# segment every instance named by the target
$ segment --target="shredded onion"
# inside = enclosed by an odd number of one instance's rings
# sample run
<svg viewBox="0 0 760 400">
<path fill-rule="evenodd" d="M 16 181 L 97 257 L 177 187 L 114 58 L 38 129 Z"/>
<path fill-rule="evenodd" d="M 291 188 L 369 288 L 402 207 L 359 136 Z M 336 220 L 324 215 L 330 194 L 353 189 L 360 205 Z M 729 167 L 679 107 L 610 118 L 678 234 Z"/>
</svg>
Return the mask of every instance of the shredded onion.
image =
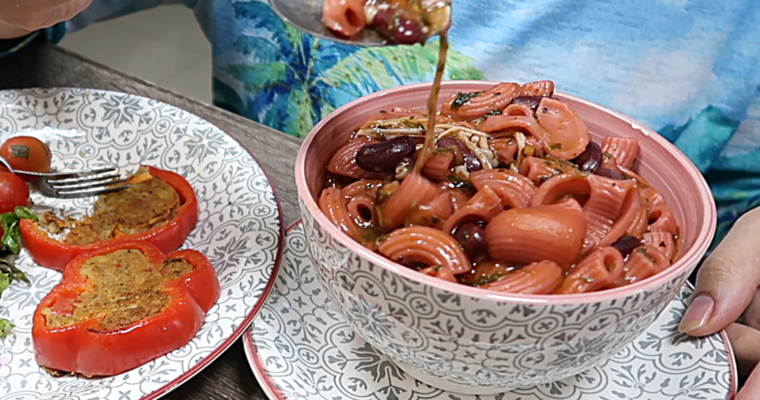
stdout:
<svg viewBox="0 0 760 400">
<path fill-rule="evenodd" d="M 526 146 L 527 142 L 524 133 L 518 131 L 513 135 L 516 140 L 518 145 L 516 163 L 518 167 L 521 163 L 524 155 L 524 150 Z"/>
</svg>

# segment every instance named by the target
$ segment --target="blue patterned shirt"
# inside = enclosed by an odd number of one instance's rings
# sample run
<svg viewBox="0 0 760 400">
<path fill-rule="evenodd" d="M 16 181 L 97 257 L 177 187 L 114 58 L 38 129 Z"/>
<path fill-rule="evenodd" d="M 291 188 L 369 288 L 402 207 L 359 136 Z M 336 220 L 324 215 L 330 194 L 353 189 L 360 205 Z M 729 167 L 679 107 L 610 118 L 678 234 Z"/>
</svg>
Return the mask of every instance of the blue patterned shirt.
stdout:
<svg viewBox="0 0 760 400">
<path fill-rule="evenodd" d="M 707 176 L 720 207 L 719 238 L 741 213 L 760 204 L 760 6 L 759 0 L 453 0 L 452 49 L 447 67 L 447 79 L 481 79 L 524 82 L 545 79 L 555 80 L 558 89 L 586 98 L 638 119 L 668 138 L 684 151 Z M 432 80 L 437 53 L 436 43 L 415 47 L 356 48 L 313 38 L 281 22 L 264 0 L 97 0 L 89 9 L 71 21 L 56 27 L 50 37 L 77 30 L 91 23 L 162 4 L 183 3 L 192 9 L 213 46 L 214 104 L 295 136 L 303 137 L 317 121 L 336 108 L 365 94 L 401 85 Z"/>
</svg>

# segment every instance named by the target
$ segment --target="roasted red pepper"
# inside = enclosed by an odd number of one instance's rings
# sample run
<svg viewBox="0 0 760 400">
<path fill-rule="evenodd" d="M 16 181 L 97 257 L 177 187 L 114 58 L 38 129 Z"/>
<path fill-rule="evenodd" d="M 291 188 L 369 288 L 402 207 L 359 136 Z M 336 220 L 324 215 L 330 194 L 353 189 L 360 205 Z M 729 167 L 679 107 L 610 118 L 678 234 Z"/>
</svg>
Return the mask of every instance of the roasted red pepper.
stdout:
<svg viewBox="0 0 760 400">
<path fill-rule="evenodd" d="M 112 244 L 95 252 L 80 255 L 69 263 L 64 271 L 63 280 L 40 303 L 34 315 L 32 332 L 36 358 L 39 365 L 51 370 L 78 373 L 87 376 L 113 376 L 133 369 L 185 345 L 196 335 L 204 321 L 206 313 L 217 302 L 220 292 L 219 281 L 209 260 L 202 254 L 193 250 L 182 250 L 164 254 L 154 245 L 142 242 Z M 142 260 L 139 262 L 126 262 L 122 265 L 123 260 Z M 148 313 L 141 318 L 139 312 Z"/>
<path fill-rule="evenodd" d="M 22 243 L 35 263 L 42 266 L 62 271 L 67 263 L 79 255 L 119 243 L 142 241 L 152 243 L 164 252 L 170 252 L 180 247 L 196 225 L 198 220 L 198 202 L 192 186 L 181 176 L 176 173 L 146 166 L 149 170 L 151 175 L 160 179 L 175 189 L 180 198 L 180 205 L 175 211 L 173 218 L 163 224 L 142 232 L 134 234 L 122 234 L 106 240 L 84 245 L 71 245 L 53 238 L 36 223 L 30 220 L 21 220 L 20 225 Z"/>
</svg>

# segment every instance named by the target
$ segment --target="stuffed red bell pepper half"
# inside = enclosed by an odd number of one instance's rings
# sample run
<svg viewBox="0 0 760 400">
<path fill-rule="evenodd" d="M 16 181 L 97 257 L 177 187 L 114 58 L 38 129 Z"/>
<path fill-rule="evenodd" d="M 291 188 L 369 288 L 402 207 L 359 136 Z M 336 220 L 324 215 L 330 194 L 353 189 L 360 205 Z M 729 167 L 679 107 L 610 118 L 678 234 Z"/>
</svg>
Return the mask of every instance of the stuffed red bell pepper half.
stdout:
<svg viewBox="0 0 760 400">
<path fill-rule="evenodd" d="M 67 263 L 79 255 L 120 243 L 143 241 L 154 245 L 164 252 L 170 252 L 180 247 L 198 222 L 198 201 L 192 187 L 181 175 L 145 165 L 127 181 L 132 185 L 127 189 L 100 196 L 94 205 L 94 212 L 80 220 L 61 218 L 49 212 L 39 215 L 39 222 L 21 220 L 20 227 L 22 242 L 32 259 L 39 265 L 62 271 Z"/>
<path fill-rule="evenodd" d="M 185 345 L 196 335 L 204 321 L 206 314 L 219 298 L 220 288 L 216 274 L 209 260 L 202 254 L 193 250 L 180 250 L 165 255 L 158 247 L 146 242 L 118 242 L 103 246 L 96 251 L 75 257 L 65 268 L 62 281 L 40 303 L 34 315 L 32 332 L 36 358 L 39 365 L 50 370 L 81 374 L 87 376 L 113 376 L 133 369 Z"/>
</svg>

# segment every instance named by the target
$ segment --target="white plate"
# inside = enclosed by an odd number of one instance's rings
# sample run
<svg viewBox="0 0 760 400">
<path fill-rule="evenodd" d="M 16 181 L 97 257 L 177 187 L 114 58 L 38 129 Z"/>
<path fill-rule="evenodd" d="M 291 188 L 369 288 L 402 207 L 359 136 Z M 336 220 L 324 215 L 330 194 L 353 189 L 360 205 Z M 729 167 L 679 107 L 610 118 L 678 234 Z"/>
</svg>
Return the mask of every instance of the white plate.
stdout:
<svg viewBox="0 0 760 400">
<path fill-rule="evenodd" d="M 312 399 L 443 400 L 550 400 L 677 399 L 724 400 L 732 397 L 736 389 L 736 374 L 732 352 L 724 334 L 694 339 L 678 333 L 676 329 L 691 290 L 685 286 L 647 332 L 601 367 L 562 381 L 492 396 L 472 396 L 450 393 L 423 384 L 410 377 L 354 334 L 320 286 L 308 256 L 303 230 L 299 224 L 289 228 L 284 245 L 284 259 L 272 291 L 244 337 L 246 354 L 255 375 L 270 398 L 280 400 Z"/>
<path fill-rule="evenodd" d="M 53 167 L 59 169 L 79 169 L 114 165 L 127 174 L 143 164 L 181 173 L 195 189 L 199 202 L 199 223 L 182 247 L 200 250 L 210 259 L 217 272 L 221 286 L 221 297 L 210 311 L 198 335 L 187 345 L 139 368 L 115 377 L 93 380 L 73 377 L 53 378 L 36 364 L 31 334 L 33 312 L 39 302 L 60 280 L 61 274 L 35 265 L 24 251 L 18 259 L 18 267 L 27 273 L 33 286 L 13 283 L 0 300 L 0 317 L 9 319 L 17 326 L 12 335 L 0 340 L 0 399 L 119 399 L 124 400 L 155 399 L 192 377 L 226 350 L 243 332 L 271 287 L 269 277 L 279 264 L 283 231 L 277 197 L 267 177 L 253 157 L 233 139 L 208 122 L 183 110 L 154 100 L 113 92 L 77 89 L 35 89 L 0 91 L 0 142 L 17 135 L 33 135 L 48 143 L 53 153 Z M 36 206 L 48 206 L 63 210 L 70 215 L 80 215 L 89 209 L 95 199 L 56 200 L 33 194 L 32 199 Z"/>
</svg>

